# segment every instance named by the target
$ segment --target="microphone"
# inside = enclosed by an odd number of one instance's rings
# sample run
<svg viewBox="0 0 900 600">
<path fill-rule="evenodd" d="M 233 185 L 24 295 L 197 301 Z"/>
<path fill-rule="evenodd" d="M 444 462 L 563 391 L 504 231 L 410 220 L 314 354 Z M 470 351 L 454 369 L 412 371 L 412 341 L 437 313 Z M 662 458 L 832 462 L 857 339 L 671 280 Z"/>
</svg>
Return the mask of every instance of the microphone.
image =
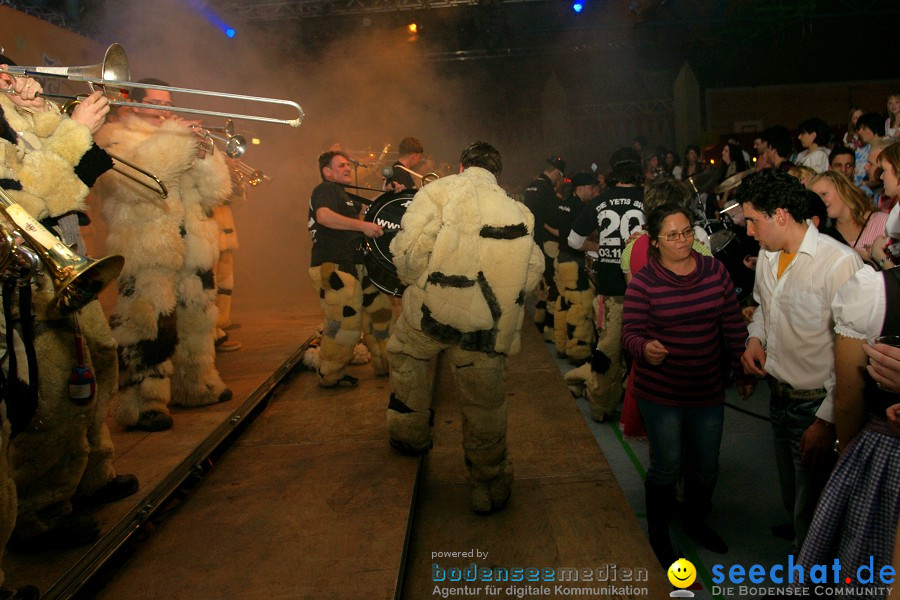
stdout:
<svg viewBox="0 0 900 600">
<path fill-rule="evenodd" d="M 370 165 L 361 162 L 357 160 L 352 158 L 348 158 L 349 162 L 353 165 L 357 167 L 368 168 L 370 168 Z"/>
<path fill-rule="evenodd" d="M 392 167 L 390 166 L 386 166 L 381 169 L 381 173 L 384 178 L 389 179 L 393 177 L 394 171 Z"/>
</svg>

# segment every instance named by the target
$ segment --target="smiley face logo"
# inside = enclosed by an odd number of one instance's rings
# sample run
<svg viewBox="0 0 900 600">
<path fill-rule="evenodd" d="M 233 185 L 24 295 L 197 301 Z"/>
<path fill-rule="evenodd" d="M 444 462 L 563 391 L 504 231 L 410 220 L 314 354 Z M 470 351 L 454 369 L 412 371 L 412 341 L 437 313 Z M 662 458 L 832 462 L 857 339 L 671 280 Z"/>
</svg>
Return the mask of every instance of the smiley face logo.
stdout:
<svg viewBox="0 0 900 600">
<path fill-rule="evenodd" d="M 668 578 L 671 584 L 678 588 L 686 588 L 692 585 L 696 578 L 697 573 L 693 564 L 684 558 L 680 558 L 671 565 L 667 572 Z"/>
</svg>

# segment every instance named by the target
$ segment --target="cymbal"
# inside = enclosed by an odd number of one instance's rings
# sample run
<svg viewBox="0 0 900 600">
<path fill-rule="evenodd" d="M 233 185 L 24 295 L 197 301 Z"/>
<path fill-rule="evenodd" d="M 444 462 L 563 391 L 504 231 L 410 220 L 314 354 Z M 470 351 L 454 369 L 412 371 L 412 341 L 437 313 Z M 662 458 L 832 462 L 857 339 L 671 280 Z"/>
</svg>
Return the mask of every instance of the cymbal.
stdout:
<svg viewBox="0 0 900 600">
<path fill-rule="evenodd" d="M 719 171 L 715 169 L 710 169 L 693 175 L 686 180 L 687 182 L 694 190 L 698 194 L 710 191 L 719 176 Z"/>
<path fill-rule="evenodd" d="M 731 176 L 726 179 L 717 186 L 714 191 L 717 194 L 723 193 L 730 190 L 737 188 L 740 184 L 743 178 L 750 174 L 750 169 Z"/>
</svg>

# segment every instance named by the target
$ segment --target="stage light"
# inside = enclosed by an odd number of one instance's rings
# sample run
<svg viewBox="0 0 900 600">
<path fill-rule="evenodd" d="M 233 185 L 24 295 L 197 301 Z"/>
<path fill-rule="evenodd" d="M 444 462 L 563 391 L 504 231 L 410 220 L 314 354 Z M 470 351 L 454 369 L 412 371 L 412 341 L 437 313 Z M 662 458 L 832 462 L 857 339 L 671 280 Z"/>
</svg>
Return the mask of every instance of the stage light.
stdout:
<svg viewBox="0 0 900 600">
<path fill-rule="evenodd" d="M 710 159 L 710 165 L 715 165 L 715 159 Z"/>
<path fill-rule="evenodd" d="M 584 3 L 577 1 L 572 4 L 572 9 L 575 13 L 579 14 L 583 11 L 584 7 Z"/>
<path fill-rule="evenodd" d="M 251 139 L 251 144 L 254 145 L 260 145 L 261 143 L 261 139 L 259 138 L 254 137 L 252 138 Z"/>
<path fill-rule="evenodd" d="M 226 36 L 233 39 L 236 33 L 235 29 L 231 27 L 226 27 L 225 32 Z"/>
<path fill-rule="evenodd" d="M 418 34 L 418 25 L 414 22 L 410 23 L 407 27 L 408 32 L 412 35 L 414 35 Z"/>
</svg>

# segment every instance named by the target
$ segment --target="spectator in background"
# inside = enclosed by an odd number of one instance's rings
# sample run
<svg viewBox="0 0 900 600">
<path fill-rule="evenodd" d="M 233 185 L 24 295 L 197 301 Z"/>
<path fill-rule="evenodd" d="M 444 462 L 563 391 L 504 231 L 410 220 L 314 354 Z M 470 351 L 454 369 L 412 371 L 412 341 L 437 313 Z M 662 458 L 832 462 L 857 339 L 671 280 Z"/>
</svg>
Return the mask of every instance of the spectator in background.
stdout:
<svg viewBox="0 0 900 600">
<path fill-rule="evenodd" d="M 848 130 L 844 135 L 842 140 L 844 146 L 848 147 L 855 150 L 861 146 L 856 127 L 859 117 L 863 115 L 864 111 L 860 108 L 856 106 L 850 108 L 848 119 Z"/>
<path fill-rule="evenodd" d="M 846 177 L 852 181 L 855 167 L 855 152 L 851 149 L 845 146 L 836 146 L 831 152 L 829 156 L 829 169 L 840 172 Z"/>
<path fill-rule="evenodd" d="M 884 234 L 888 214 L 874 210 L 862 191 L 857 188 L 843 175 L 835 171 L 827 171 L 814 177 L 809 187 L 821 197 L 827 208 L 827 214 L 841 237 L 840 241 L 855 249 L 865 262 L 871 262 L 871 247 L 876 238 Z"/>
<path fill-rule="evenodd" d="M 826 122 L 819 118 L 809 118 L 798 125 L 798 139 L 804 149 L 796 156 L 795 164 L 810 167 L 817 173 L 821 173 L 827 170 L 829 166 L 828 153 L 826 146 L 831 134 L 830 128 Z"/>
<path fill-rule="evenodd" d="M 792 153 L 793 145 L 792 139 L 789 131 L 784 126 L 778 125 L 774 125 L 764 130 L 761 137 L 763 142 L 767 144 L 766 155 L 767 161 L 775 168 L 779 168 L 787 171 L 793 164 L 789 159 Z"/>
<path fill-rule="evenodd" d="M 763 139 L 761 134 L 754 139 L 753 144 L 754 151 L 756 152 L 755 169 L 760 170 L 774 166 L 770 162 L 767 157 L 768 144 Z"/>
<path fill-rule="evenodd" d="M 673 151 L 669 150 L 664 153 L 663 167 L 663 171 L 666 176 L 678 180 L 682 180 L 682 169 L 680 166 L 680 160 L 677 154 Z"/>
<path fill-rule="evenodd" d="M 685 156 L 684 165 L 682 172 L 682 180 L 685 180 L 703 171 L 703 166 L 701 162 L 701 151 L 699 146 L 693 144 L 686 147 L 684 155 Z"/>
<path fill-rule="evenodd" d="M 885 122 L 885 135 L 892 138 L 896 138 L 900 137 L 900 94 L 893 94 L 888 97 L 887 102 L 888 117 Z"/>
<path fill-rule="evenodd" d="M 872 180 L 867 174 L 866 165 L 870 149 L 871 142 L 877 138 L 884 136 L 884 123 L 881 116 L 877 113 L 871 112 L 860 116 L 856 123 L 856 129 L 860 144 L 856 152 L 856 169 L 854 176 L 853 183 L 858 186 L 865 186 L 870 188 L 877 185 L 877 180 Z"/>
<path fill-rule="evenodd" d="M 742 151 L 738 145 L 729 141 L 722 150 L 722 158 L 724 170 L 720 180 L 724 180 L 734 175 L 748 170 L 749 168 Z"/>
</svg>

